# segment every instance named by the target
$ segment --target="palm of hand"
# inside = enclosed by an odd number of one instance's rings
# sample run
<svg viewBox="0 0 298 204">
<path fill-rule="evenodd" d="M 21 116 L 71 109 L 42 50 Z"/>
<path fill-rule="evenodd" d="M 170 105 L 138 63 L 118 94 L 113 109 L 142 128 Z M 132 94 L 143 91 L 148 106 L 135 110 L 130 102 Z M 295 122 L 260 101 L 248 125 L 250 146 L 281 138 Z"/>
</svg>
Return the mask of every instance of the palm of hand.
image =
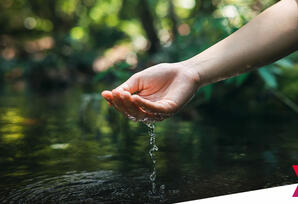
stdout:
<svg viewBox="0 0 298 204">
<path fill-rule="evenodd" d="M 137 120 L 162 120 L 179 110 L 179 108 L 189 100 L 197 88 L 195 80 L 188 74 L 182 73 L 179 68 L 182 68 L 171 64 L 160 64 L 149 68 L 132 76 L 129 80 L 112 91 L 104 91 L 102 94 L 105 99 L 119 111 L 126 115 L 134 118 Z"/>
</svg>

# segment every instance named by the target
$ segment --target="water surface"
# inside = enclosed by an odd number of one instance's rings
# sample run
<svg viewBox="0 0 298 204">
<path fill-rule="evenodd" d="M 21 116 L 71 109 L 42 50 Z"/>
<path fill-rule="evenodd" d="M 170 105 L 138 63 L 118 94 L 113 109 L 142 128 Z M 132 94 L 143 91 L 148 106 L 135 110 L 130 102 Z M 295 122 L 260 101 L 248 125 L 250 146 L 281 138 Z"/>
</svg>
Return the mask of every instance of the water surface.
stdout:
<svg viewBox="0 0 298 204">
<path fill-rule="evenodd" d="M 298 163 L 298 119 L 292 114 L 268 118 L 249 117 L 242 114 L 238 117 L 227 115 L 202 113 L 201 119 L 185 120 L 178 115 L 157 124 L 155 129 L 156 141 L 159 151 L 155 153 L 157 175 L 155 180 L 157 196 L 150 196 L 152 185 L 149 178 L 152 172 L 152 161 L 148 154 L 149 148 L 148 128 L 143 124 L 130 121 L 107 106 L 107 104 L 90 91 L 80 88 L 76 88 L 44 94 L 39 94 L 25 88 L 20 90 L 6 85 L 0 92 L 0 202 L 11 202 L 30 203 L 40 201 L 46 202 L 103 203 L 169 203 L 209 197 L 294 183 L 298 182 L 290 166 Z"/>
</svg>

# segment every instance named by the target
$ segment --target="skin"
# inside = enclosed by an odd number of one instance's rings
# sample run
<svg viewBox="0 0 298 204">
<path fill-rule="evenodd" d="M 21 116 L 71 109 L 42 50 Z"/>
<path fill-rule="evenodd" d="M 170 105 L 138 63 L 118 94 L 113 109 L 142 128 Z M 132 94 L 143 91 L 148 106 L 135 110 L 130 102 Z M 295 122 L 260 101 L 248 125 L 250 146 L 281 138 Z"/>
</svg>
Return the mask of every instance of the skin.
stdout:
<svg viewBox="0 0 298 204">
<path fill-rule="evenodd" d="M 185 104 L 190 100 L 199 87 L 247 72 L 264 65 L 268 64 L 289 54 L 298 50 L 298 0 L 282 0 L 277 3 L 266 10 L 240 29 L 221 41 L 199 54 L 185 61 L 174 63 L 164 63 L 153 66 L 135 74 L 120 86 L 111 91 L 103 91 L 102 95 L 108 102 L 108 103 L 127 116 L 132 117 L 137 120 L 163 120 L 178 111 Z"/>
</svg>

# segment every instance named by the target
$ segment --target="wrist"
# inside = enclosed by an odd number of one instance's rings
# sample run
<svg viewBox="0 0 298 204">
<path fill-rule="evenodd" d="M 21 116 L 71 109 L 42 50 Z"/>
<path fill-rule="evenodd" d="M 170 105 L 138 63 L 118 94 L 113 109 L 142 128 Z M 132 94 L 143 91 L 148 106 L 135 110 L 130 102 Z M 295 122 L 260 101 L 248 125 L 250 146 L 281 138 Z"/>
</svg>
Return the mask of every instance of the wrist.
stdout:
<svg viewBox="0 0 298 204">
<path fill-rule="evenodd" d="M 198 65 L 194 63 L 190 60 L 186 60 L 177 63 L 180 71 L 189 76 L 190 79 L 195 83 L 198 88 L 202 86 L 203 86 L 203 81 L 200 72 L 198 70 Z"/>
</svg>

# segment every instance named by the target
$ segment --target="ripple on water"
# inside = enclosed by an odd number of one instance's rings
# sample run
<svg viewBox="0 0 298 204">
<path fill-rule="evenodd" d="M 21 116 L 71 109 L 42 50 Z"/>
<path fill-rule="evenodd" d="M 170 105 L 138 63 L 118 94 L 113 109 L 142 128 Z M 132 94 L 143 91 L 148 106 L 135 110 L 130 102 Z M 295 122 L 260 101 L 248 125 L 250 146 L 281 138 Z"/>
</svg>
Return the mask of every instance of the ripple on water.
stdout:
<svg viewBox="0 0 298 204">
<path fill-rule="evenodd" d="M 152 199 L 148 194 L 148 188 L 149 184 L 148 179 L 148 173 L 144 173 L 144 169 L 134 172 L 132 176 L 123 175 L 110 171 L 85 172 L 79 173 L 72 172 L 64 175 L 50 178 L 38 178 L 29 182 L 30 184 L 18 187 L 6 194 L 0 193 L 0 199 L 3 203 L 16 202 L 21 203 L 44 202 L 48 202 L 87 203 L 152 203 Z M 154 203 L 162 203 L 165 201 L 159 197 L 155 197 Z M 141 176 L 136 176 L 137 173 Z"/>
</svg>

